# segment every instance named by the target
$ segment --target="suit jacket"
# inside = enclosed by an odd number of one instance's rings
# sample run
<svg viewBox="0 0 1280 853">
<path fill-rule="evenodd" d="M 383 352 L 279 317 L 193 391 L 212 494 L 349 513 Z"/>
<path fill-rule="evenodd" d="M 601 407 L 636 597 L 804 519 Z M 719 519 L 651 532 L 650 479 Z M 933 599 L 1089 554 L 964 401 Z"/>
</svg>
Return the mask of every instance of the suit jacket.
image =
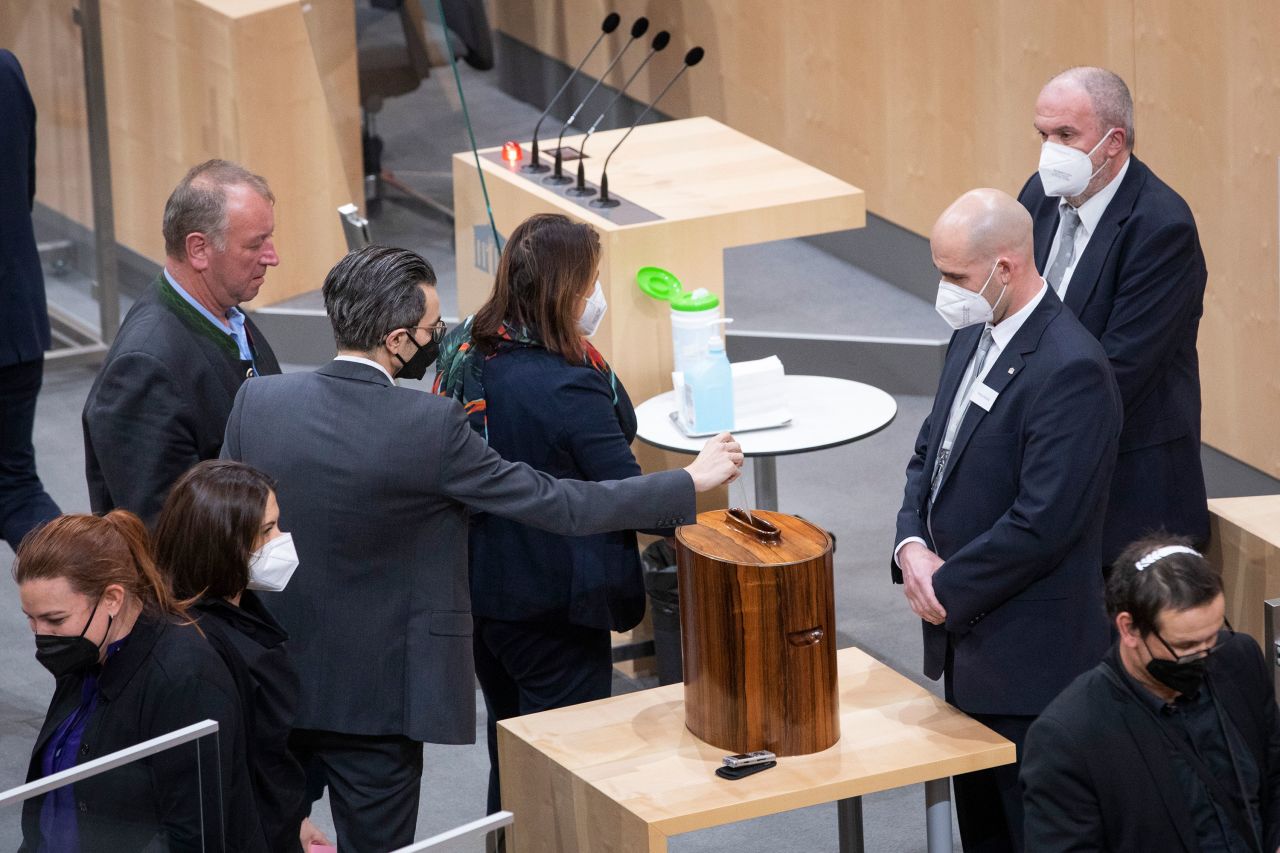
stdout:
<svg viewBox="0 0 1280 853">
<path fill-rule="evenodd" d="M 99 702 L 85 725 L 77 765 L 211 718 L 219 724 L 217 737 L 203 737 L 191 745 L 177 747 L 74 784 L 81 851 L 198 851 L 206 849 L 231 851 L 265 851 L 247 768 L 239 700 L 231 676 L 213 648 L 191 626 L 173 624 L 143 612 L 121 649 L 101 668 Z M 40 779 L 42 751 L 60 724 L 81 705 L 85 672 L 59 678 L 44 722 L 33 749 L 26 781 Z M 41 846 L 40 819 L 43 797 L 27 801 L 23 808 L 24 850 L 37 851 Z M 197 771 L 197 752 L 203 770 Z"/>
<path fill-rule="evenodd" d="M 316 371 L 253 380 L 241 387 L 228 425 L 222 456 L 253 464 L 277 480 L 282 529 L 292 530 L 301 564 L 284 592 L 260 594 L 287 631 L 302 683 L 298 728 L 367 735 L 403 735 L 422 742 L 471 743 L 475 735 L 475 702 L 467 557 L 468 507 L 505 516 L 561 534 L 583 535 L 624 528 L 673 526 L 695 516 L 694 491 L 688 474 L 679 470 L 600 484 L 556 479 L 520 463 L 506 463 L 469 427 L 461 406 L 449 399 L 393 385 L 381 371 L 368 365 L 337 360 Z"/>
<path fill-rule="evenodd" d="M 82 415 L 90 503 L 95 514 L 124 507 L 150 523 L 157 516 L 174 481 L 197 462 L 218 457 L 227 420 L 238 388 L 245 380 L 249 362 L 242 362 L 233 339 L 208 321 L 168 285 L 162 272 L 129 311 L 88 395 Z M 281 370 L 269 344 L 250 318 L 245 321 L 260 374 L 278 374 Z"/>
<path fill-rule="evenodd" d="M 1160 850 L 1166 853 L 1198 853 L 1199 849 L 1190 816 L 1190 806 L 1180 788 L 1168 748 L 1148 710 L 1143 709 L 1129 687 L 1105 672 L 1120 666 L 1114 654 L 1072 683 L 1031 726 L 1023 749 L 1021 779 L 1024 794 L 1026 850 L 1039 852 Z M 1280 729 L 1270 671 L 1253 639 L 1238 633 L 1209 659 L 1209 681 L 1221 708 L 1244 741 L 1257 764 L 1261 778 L 1260 804 L 1265 852 L 1280 848 Z"/>
<path fill-rule="evenodd" d="M 956 332 L 949 347 L 933 409 L 921 428 L 910 464 L 895 542 L 917 535 L 946 561 L 933 577 L 934 591 L 947 614 L 944 626 L 925 625 L 925 674 L 936 679 L 948 668 L 949 695 L 957 706 L 972 713 L 1035 715 L 1076 676 L 1097 662 L 1109 643 L 1099 559 L 1108 484 L 1115 458 L 1122 411 L 1115 383 L 1102 349 L 1049 289 L 989 370 L 985 382 L 998 396 L 987 412 L 978 404 L 968 405 L 932 510 L 929 505 L 930 481 L 952 401 L 983 329 L 979 324 Z"/>
<path fill-rule="evenodd" d="M 1064 302 L 1103 346 L 1114 370 L 1124 406 L 1124 423 L 1104 535 L 1103 558 L 1108 565 L 1130 542 L 1159 529 L 1205 543 L 1209 537 L 1209 519 L 1200 452 L 1201 397 L 1196 344 L 1207 274 L 1194 218 L 1184 200 L 1135 157 L 1131 156 L 1128 170 L 1076 265 Z M 1018 197 L 1033 217 L 1037 266 L 1043 271 L 1059 224 L 1059 198 L 1045 196 L 1038 174 L 1031 176 Z"/>
<path fill-rule="evenodd" d="M 562 536 L 494 514 L 473 514 L 470 549 L 472 608 L 476 616 L 508 621 L 549 621 L 625 631 L 641 621 L 646 599 L 634 530 L 604 532 L 589 536 Z M 639 476 L 642 472 L 629 447 L 637 428 L 633 406 L 620 380 L 616 382 L 618 403 L 606 377 L 591 366 L 569 364 L 559 355 L 541 348 L 525 347 L 504 352 L 483 362 L 488 444 L 505 459 L 524 462 L 555 477 L 595 481 L 616 480 Z"/>
<path fill-rule="evenodd" d="M 31 216 L 36 189 L 36 111 L 19 62 L 9 50 L 0 49 L 0 165 L 0 247 L 0 367 L 42 359 L 51 342 L 43 276 Z"/>
</svg>

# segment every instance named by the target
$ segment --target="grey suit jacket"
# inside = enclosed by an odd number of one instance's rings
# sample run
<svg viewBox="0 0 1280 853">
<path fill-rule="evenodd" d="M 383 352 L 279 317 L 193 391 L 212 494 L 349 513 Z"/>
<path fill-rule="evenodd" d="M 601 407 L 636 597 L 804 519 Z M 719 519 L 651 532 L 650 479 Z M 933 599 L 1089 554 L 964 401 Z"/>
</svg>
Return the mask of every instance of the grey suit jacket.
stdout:
<svg viewBox="0 0 1280 853">
<path fill-rule="evenodd" d="M 301 564 L 283 593 L 261 595 L 287 631 L 303 685 L 297 727 L 363 735 L 398 735 L 435 743 L 470 743 L 476 733 L 467 548 L 468 506 L 562 534 L 592 534 L 616 529 L 668 527 L 692 521 L 696 514 L 693 484 L 682 470 L 601 483 L 555 479 L 520 463 L 506 463 L 470 428 L 457 401 L 395 386 L 375 367 L 336 360 L 317 371 L 260 378 L 241 386 L 228 422 L 222 456 L 252 464 L 277 480 L 282 529 L 292 532 Z"/>
</svg>

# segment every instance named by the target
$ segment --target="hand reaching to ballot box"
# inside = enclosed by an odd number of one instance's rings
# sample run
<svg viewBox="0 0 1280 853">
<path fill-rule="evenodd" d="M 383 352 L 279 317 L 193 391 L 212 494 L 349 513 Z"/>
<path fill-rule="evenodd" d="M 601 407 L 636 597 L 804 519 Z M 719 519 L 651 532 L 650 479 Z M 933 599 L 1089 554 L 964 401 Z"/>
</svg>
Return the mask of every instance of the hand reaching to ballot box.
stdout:
<svg viewBox="0 0 1280 853">
<path fill-rule="evenodd" d="M 741 446 L 730 433 L 724 432 L 709 439 L 693 462 L 685 468 L 693 480 L 696 492 L 704 492 L 733 482 L 740 476 L 744 458 Z"/>
</svg>

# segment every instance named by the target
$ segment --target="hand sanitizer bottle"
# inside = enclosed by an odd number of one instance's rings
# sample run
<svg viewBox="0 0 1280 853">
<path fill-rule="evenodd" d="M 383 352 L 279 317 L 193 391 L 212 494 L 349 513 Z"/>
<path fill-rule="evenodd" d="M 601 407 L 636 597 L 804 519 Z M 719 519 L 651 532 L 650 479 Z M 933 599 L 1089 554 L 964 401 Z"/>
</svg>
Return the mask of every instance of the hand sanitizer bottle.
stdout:
<svg viewBox="0 0 1280 853">
<path fill-rule="evenodd" d="M 733 429 L 734 422 L 732 369 L 726 355 L 722 338 L 717 334 L 710 337 L 706 354 L 687 366 L 685 372 L 686 392 L 690 395 L 693 429 L 696 434 L 712 434 Z"/>
</svg>

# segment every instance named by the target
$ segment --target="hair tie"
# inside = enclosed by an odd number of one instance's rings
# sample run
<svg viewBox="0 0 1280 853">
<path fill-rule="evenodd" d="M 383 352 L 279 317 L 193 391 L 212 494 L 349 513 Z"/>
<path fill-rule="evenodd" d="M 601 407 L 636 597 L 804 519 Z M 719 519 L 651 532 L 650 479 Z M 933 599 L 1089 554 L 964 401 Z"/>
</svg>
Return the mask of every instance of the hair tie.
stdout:
<svg viewBox="0 0 1280 853">
<path fill-rule="evenodd" d="M 1142 572 L 1161 559 L 1176 554 L 1188 554 L 1203 558 L 1202 554 L 1191 548 L 1179 545 L 1171 545 L 1157 548 L 1141 558 L 1135 563 L 1135 567 L 1138 572 Z"/>
</svg>

